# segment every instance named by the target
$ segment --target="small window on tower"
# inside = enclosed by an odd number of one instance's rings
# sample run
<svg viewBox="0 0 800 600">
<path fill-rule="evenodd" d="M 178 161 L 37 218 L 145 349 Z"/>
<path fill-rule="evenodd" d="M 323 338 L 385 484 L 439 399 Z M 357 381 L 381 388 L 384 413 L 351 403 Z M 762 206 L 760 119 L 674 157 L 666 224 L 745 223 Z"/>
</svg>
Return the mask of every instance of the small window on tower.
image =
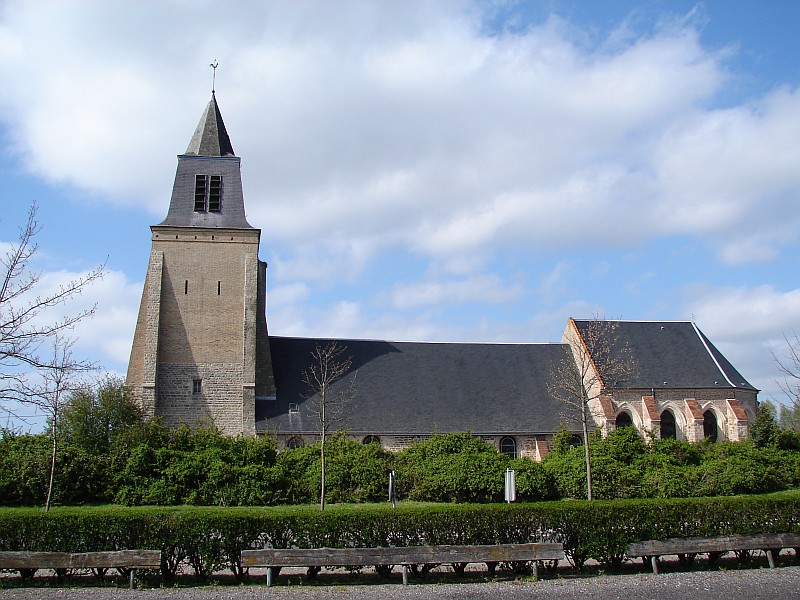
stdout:
<svg viewBox="0 0 800 600">
<path fill-rule="evenodd" d="M 207 179 L 205 175 L 196 175 L 195 182 L 194 211 L 197 212 L 206 212 L 206 195 Z"/>
<path fill-rule="evenodd" d="M 202 391 L 202 380 L 200 379 L 194 379 L 192 383 L 192 391 L 193 395 L 197 395 L 201 393 Z"/>
<path fill-rule="evenodd" d="M 218 175 L 212 175 L 210 178 L 208 205 L 208 212 L 221 212 L 222 176 Z"/>
</svg>

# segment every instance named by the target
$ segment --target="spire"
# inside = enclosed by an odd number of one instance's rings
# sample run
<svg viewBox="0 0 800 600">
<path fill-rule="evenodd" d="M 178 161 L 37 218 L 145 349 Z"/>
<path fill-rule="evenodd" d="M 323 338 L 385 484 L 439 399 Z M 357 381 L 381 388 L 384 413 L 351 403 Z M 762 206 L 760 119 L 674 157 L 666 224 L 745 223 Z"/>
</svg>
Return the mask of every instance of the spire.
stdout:
<svg viewBox="0 0 800 600">
<path fill-rule="evenodd" d="M 203 114 L 186 151 L 185 155 L 210 156 L 231 156 L 235 155 L 227 132 L 213 90 L 212 96 Z"/>
<path fill-rule="evenodd" d="M 185 153 L 178 156 L 178 165 L 167 217 L 159 226 L 219 228 L 236 229 L 253 229 L 246 219 L 240 169 L 240 158 L 235 155 L 217 105 L 213 91 L 212 96 Z"/>
</svg>

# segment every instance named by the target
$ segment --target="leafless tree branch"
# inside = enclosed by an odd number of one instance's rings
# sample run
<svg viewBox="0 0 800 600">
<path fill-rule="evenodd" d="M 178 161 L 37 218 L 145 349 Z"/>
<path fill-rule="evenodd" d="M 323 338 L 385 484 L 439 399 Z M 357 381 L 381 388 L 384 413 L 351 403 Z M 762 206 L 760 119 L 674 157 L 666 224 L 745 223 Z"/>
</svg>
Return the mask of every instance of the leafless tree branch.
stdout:
<svg viewBox="0 0 800 600">
<path fill-rule="evenodd" d="M 30 263 L 38 249 L 34 238 L 41 228 L 36 218 L 37 207 L 35 203 L 29 209 L 25 225 L 20 227 L 18 240 L 0 260 L 2 283 L 0 287 L 0 411 L 13 412 L 7 401 L 24 402 L 29 391 L 26 387 L 30 371 L 53 369 L 57 367 L 52 356 L 40 356 L 39 351 L 44 342 L 58 338 L 84 319 L 94 314 L 96 306 L 56 319 L 47 319 L 46 315 L 53 309 L 81 294 L 86 288 L 105 274 L 105 266 L 101 265 L 86 274 L 63 285 L 56 291 L 31 297 L 40 281 L 40 274 L 30 271 Z"/>
</svg>

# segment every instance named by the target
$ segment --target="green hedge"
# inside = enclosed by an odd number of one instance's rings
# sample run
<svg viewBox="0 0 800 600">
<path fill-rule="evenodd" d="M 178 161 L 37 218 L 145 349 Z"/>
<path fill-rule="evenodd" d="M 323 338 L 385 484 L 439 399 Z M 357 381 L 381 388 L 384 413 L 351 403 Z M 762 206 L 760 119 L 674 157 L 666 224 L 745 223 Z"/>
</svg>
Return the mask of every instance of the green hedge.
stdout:
<svg viewBox="0 0 800 600">
<path fill-rule="evenodd" d="M 214 571 L 226 568 L 239 578 L 244 574 L 240 562 L 241 549 L 269 547 L 359 547 L 440 544 L 487 544 L 544 541 L 561 541 L 571 562 L 580 568 L 589 557 L 609 567 L 621 564 L 627 544 L 633 541 L 677 537 L 769 532 L 800 532 L 800 493 L 727 498 L 541 502 L 528 504 L 454 505 L 399 505 L 397 509 L 377 505 L 333 506 L 324 513 L 312 508 L 103 507 L 97 508 L 59 508 L 47 513 L 33 509 L 0 509 L 0 550 L 63 551 L 75 552 L 126 549 L 160 549 L 162 553 L 162 576 L 169 582 L 181 563 L 190 565 L 199 578 L 206 578 Z"/>
</svg>

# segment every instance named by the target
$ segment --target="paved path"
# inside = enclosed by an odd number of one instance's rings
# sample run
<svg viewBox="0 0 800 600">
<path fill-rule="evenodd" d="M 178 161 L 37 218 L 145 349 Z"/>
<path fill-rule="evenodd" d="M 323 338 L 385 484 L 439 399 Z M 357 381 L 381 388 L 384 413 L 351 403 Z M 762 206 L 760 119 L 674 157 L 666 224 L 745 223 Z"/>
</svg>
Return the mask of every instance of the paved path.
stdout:
<svg viewBox="0 0 800 600">
<path fill-rule="evenodd" d="M 103 588 L 27 588 L 0 590 L 0 600 L 66 599 L 113 600 L 262 600 L 266 599 L 299 600 L 355 599 L 360 600 L 453 599 L 557 599 L 604 600 L 761 600 L 790 600 L 800 598 L 800 567 L 782 567 L 778 569 L 747 569 L 724 571 L 698 571 L 666 574 L 657 576 L 651 574 L 600 576 L 582 579 L 560 579 L 526 583 L 515 582 L 464 584 L 418 584 L 407 586 L 396 584 L 312 587 L 298 586 L 268 588 L 258 585 L 236 587 L 212 586 L 195 588 L 134 590 Z"/>
</svg>

